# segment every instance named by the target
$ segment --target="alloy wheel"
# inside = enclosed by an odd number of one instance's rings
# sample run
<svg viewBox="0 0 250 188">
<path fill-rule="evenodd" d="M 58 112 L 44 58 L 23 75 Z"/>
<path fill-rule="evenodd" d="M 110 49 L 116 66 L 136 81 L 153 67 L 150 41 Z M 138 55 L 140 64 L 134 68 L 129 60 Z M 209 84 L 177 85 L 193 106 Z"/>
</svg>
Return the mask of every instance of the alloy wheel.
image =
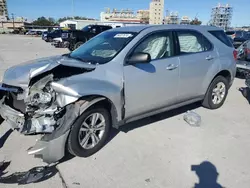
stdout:
<svg viewBox="0 0 250 188">
<path fill-rule="evenodd" d="M 105 119 L 103 115 L 100 113 L 92 113 L 84 120 L 80 128 L 78 136 L 78 140 L 81 147 L 85 149 L 90 149 L 94 147 L 99 143 L 102 138 L 103 137 L 106 125 Z"/>
<path fill-rule="evenodd" d="M 220 104 L 223 100 L 225 96 L 226 92 L 226 87 L 224 83 L 222 82 L 218 82 L 214 88 L 212 94 L 212 102 L 215 104 Z"/>
</svg>

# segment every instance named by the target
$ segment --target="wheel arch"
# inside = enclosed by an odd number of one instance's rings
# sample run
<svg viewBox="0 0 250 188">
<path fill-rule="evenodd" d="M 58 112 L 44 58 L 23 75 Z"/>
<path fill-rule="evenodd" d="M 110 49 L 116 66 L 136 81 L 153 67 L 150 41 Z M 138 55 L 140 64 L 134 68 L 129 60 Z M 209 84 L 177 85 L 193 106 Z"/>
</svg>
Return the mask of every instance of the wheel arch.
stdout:
<svg viewBox="0 0 250 188">
<path fill-rule="evenodd" d="M 222 76 L 226 78 L 229 84 L 231 84 L 231 81 L 233 77 L 231 72 L 228 70 L 225 69 L 218 72 L 218 73 L 213 76 L 211 76 L 209 80 L 207 77 L 206 81 L 203 86 L 203 92 L 204 96 L 205 96 L 211 85 L 215 78 L 219 77 L 217 76 Z"/>
<path fill-rule="evenodd" d="M 221 76 L 225 77 L 228 81 L 228 83 L 230 83 L 232 78 L 232 76 L 230 72 L 231 71 L 225 70 L 223 70 L 221 71 L 215 75 L 211 82 L 212 84 L 212 82 L 216 77 Z"/>
<path fill-rule="evenodd" d="M 113 102 L 108 98 L 104 96 L 100 95 L 87 95 L 89 96 L 84 96 L 78 99 L 80 100 L 77 101 L 81 100 L 88 101 L 88 103 L 81 111 L 81 113 L 87 110 L 96 106 L 102 106 L 108 110 L 109 111 L 112 123 L 112 127 L 117 128 L 118 128 L 118 118 L 117 120 L 118 115 L 117 110 Z"/>
</svg>

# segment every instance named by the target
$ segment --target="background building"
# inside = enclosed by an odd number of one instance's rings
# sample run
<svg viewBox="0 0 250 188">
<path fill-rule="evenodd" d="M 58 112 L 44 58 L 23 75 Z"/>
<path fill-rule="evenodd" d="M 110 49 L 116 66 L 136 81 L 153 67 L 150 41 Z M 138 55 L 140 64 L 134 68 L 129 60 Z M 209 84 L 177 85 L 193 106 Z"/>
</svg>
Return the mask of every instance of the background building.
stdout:
<svg viewBox="0 0 250 188">
<path fill-rule="evenodd" d="M 189 17 L 187 16 L 183 16 L 180 21 L 180 24 L 190 24 L 191 21 Z"/>
<path fill-rule="evenodd" d="M 149 23 L 149 10 L 138 10 L 137 13 L 137 17 L 140 21 L 141 20 L 142 23 Z"/>
<path fill-rule="evenodd" d="M 113 9 L 111 12 L 110 8 L 108 8 L 104 11 L 106 12 L 101 12 L 100 17 L 100 21 L 110 21 L 127 22 L 131 22 L 140 23 L 141 21 L 134 12 L 133 10 L 129 9 L 123 9 L 119 10 L 117 9 Z"/>
<path fill-rule="evenodd" d="M 6 0 L 0 0 L 0 21 L 6 21 L 8 17 L 7 3 Z"/>
<path fill-rule="evenodd" d="M 150 2 L 149 17 L 149 24 L 163 24 L 164 12 L 164 0 L 152 0 L 151 4 Z"/>
<path fill-rule="evenodd" d="M 220 2 L 217 6 L 212 9 L 210 24 L 211 25 L 223 28 L 225 30 L 226 30 L 230 27 L 232 18 L 233 9 L 229 4 L 223 5 L 220 4 Z"/>
<path fill-rule="evenodd" d="M 178 12 L 171 12 L 166 16 L 165 20 L 165 24 L 179 24 L 179 17 Z"/>
</svg>

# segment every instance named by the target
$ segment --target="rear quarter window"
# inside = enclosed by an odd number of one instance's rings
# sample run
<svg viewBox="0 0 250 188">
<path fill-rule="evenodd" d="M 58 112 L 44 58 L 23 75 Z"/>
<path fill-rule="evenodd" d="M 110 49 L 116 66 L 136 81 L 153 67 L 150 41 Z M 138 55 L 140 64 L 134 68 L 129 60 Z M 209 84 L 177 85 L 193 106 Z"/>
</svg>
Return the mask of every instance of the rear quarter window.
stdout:
<svg viewBox="0 0 250 188">
<path fill-rule="evenodd" d="M 224 31 L 209 31 L 210 35 L 211 34 L 227 46 L 229 47 L 233 47 L 233 44 L 232 43 L 229 39 L 227 35 L 226 35 Z"/>
</svg>

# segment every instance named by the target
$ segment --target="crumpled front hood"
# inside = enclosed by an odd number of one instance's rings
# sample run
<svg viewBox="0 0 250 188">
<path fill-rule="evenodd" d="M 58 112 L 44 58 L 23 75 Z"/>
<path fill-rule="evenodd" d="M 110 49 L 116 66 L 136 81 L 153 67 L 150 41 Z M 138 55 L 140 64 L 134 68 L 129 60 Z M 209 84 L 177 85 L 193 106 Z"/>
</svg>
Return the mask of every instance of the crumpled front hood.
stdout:
<svg viewBox="0 0 250 188">
<path fill-rule="evenodd" d="M 23 88 L 27 88 L 31 79 L 45 72 L 49 71 L 58 66 L 61 65 L 69 66 L 74 67 L 84 68 L 88 70 L 95 69 L 96 65 L 94 65 L 82 62 L 81 61 L 66 57 L 67 56 L 51 56 L 53 57 L 42 58 L 34 60 L 29 61 L 10 68 L 6 70 L 2 81 L 3 83 L 8 85 L 15 86 Z"/>
</svg>

